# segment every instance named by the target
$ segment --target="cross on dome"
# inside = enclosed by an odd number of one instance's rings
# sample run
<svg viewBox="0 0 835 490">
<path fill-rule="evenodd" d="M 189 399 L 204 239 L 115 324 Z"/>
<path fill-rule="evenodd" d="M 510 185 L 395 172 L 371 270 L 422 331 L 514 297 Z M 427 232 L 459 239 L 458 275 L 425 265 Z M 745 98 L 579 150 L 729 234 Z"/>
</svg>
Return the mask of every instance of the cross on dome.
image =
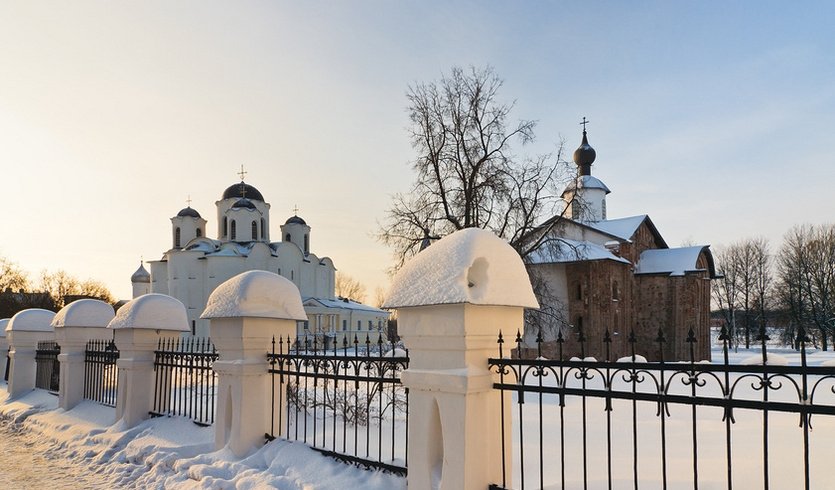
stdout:
<svg viewBox="0 0 835 490">
<path fill-rule="evenodd" d="M 190 195 L 188 195 L 187 198 L 186 203 L 187 201 L 187 206 L 190 207 L 191 202 L 192 204 L 192 198 L 191 200 Z"/>
<path fill-rule="evenodd" d="M 241 169 L 238 173 L 242 182 L 244 181 L 245 177 L 248 172 L 245 171 L 243 165 L 241 165 Z"/>
<path fill-rule="evenodd" d="M 299 216 L 298 215 L 299 208 L 297 204 L 295 205 L 294 206 L 293 211 L 295 216 Z"/>
<path fill-rule="evenodd" d="M 585 116 L 584 115 L 583 120 L 580 124 L 583 126 L 583 131 L 585 134 L 586 130 L 586 126 L 590 121 L 587 120 Z"/>
</svg>

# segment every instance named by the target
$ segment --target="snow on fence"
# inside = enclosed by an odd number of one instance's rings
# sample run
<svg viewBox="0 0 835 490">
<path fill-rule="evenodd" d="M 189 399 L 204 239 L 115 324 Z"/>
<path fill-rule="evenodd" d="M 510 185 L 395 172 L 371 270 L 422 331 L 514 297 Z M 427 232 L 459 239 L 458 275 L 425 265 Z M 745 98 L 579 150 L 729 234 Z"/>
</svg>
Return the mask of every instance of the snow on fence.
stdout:
<svg viewBox="0 0 835 490">
<path fill-rule="evenodd" d="M 408 352 L 397 344 L 385 342 L 380 338 L 373 343 L 368 335 L 363 343 L 356 335 L 351 346 L 345 338 L 341 347 L 326 349 L 313 338 L 306 336 L 302 339 L 273 339 L 271 352 L 267 354 L 272 390 L 271 427 L 267 439 L 272 440 L 282 427 L 288 439 L 302 441 L 321 453 L 352 463 L 405 475 L 408 415 L 408 390 L 400 384 L 400 374 L 409 366 Z M 286 412 L 275 408 L 286 406 Z"/>
<path fill-rule="evenodd" d="M 210 339 L 196 338 L 185 338 L 176 338 L 160 339 L 154 360 L 155 382 L 153 410 L 151 416 L 182 416 L 190 418 L 198 425 L 207 426 L 214 423 L 216 409 L 217 375 L 211 367 L 218 358 L 218 354 Z"/>
<path fill-rule="evenodd" d="M 36 372 L 35 387 L 57 393 L 59 389 L 59 385 L 60 367 L 58 359 L 60 352 L 60 347 L 55 341 L 38 341 L 35 355 L 36 367 Z"/>
<path fill-rule="evenodd" d="M 85 349 L 84 391 L 83 398 L 95 401 L 107 406 L 115 407 L 117 398 L 118 386 L 118 375 L 116 363 L 119 357 L 119 351 L 113 340 L 89 340 Z"/>
<path fill-rule="evenodd" d="M 692 346 L 696 341 L 692 329 L 686 341 L 691 348 L 689 363 L 647 362 L 634 354 L 634 334 L 629 338 L 633 356 L 615 361 L 608 360 L 609 334 L 604 337 L 607 359 L 562 359 L 562 336 L 558 337 L 559 360 L 505 358 L 504 339 L 499 333 L 499 356 L 488 361 L 499 379 L 493 388 L 514 394 L 513 440 L 501 440 L 502 447 L 513 444 L 513 462 L 503 460 L 503 479 L 489 488 L 638 488 L 642 486 L 698 489 L 700 484 L 714 488 L 819 488 L 832 478 L 826 474 L 835 426 L 835 416 L 835 366 L 808 366 L 805 332 L 798 334 L 800 366 L 788 366 L 783 359 L 768 352 L 767 335 L 760 333 L 761 356 L 758 365 L 729 364 L 729 337 L 724 330 L 720 336 L 722 360 L 714 364 L 694 362 Z M 664 334 L 660 331 L 656 342 L 663 353 Z M 580 331 L 581 349 L 587 341 Z M 513 482 L 506 477 L 513 466 Z"/>
</svg>

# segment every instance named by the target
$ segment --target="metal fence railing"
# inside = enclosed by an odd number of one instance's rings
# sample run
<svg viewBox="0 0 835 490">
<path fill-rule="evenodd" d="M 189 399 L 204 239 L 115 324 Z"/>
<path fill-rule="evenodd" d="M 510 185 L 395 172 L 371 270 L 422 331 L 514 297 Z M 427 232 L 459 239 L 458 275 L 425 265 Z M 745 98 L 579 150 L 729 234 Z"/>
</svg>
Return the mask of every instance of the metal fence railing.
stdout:
<svg viewBox="0 0 835 490">
<path fill-rule="evenodd" d="M 55 341 L 41 341 L 37 343 L 35 360 L 36 362 L 36 376 L 35 387 L 57 393 L 59 389 L 60 367 L 58 356 L 60 353 L 60 347 Z"/>
<path fill-rule="evenodd" d="M 686 487 L 698 489 L 701 482 L 712 488 L 824 488 L 828 464 L 820 449 L 835 436 L 835 418 L 821 416 L 835 416 L 835 366 L 808 366 L 805 334 L 801 331 L 797 339 L 799 365 L 791 365 L 769 352 L 765 331 L 758 336 L 760 361 L 746 365 L 729 363 L 729 335 L 723 330 L 718 340 L 722 342 L 722 359 L 713 363 L 697 362 L 693 355 L 694 332 L 688 332 L 689 362 L 647 362 L 634 354 L 635 337 L 631 334 L 632 356 L 617 360 L 610 360 L 607 348 L 604 360 L 563 358 L 561 335 L 558 339 L 558 359 L 507 359 L 500 332 L 498 356 L 488 361 L 497 378 L 494 388 L 501 391 L 503 425 L 513 420 L 512 433 L 502 429 L 501 448 L 513 446 L 514 464 L 515 481 L 509 478 L 510 461 L 503 460 L 503 479 L 490 488 L 595 488 Z M 664 352 L 665 337 L 660 330 L 656 340 L 660 352 Z M 817 439 L 812 434 L 812 417 L 816 417 Z M 586 342 L 580 331 L 581 346 Z M 517 333 L 517 346 L 523 341 Z M 609 334 L 602 341 L 608 346 Z"/>
<path fill-rule="evenodd" d="M 218 359 L 218 354 L 210 339 L 204 338 L 171 338 L 160 340 L 155 356 L 154 366 L 155 376 L 154 403 L 151 414 L 155 416 L 184 416 L 192 419 L 196 424 L 206 426 L 214 423 L 216 408 L 217 375 L 212 368 L 213 363 Z"/>
<path fill-rule="evenodd" d="M 335 346 L 326 349 L 312 337 L 273 340 L 271 351 L 267 355 L 271 376 L 272 402 L 271 425 L 267 438 L 271 440 L 281 432 L 287 439 L 303 441 L 317 451 L 343 461 L 405 475 L 408 419 L 408 389 L 400 384 L 400 375 L 409 365 L 408 352 L 397 344 L 382 341 L 372 342 L 368 336 L 363 343 L 355 335 L 353 343 L 344 338 L 341 347 Z"/>
<path fill-rule="evenodd" d="M 84 398 L 95 401 L 107 406 L 115 407 L 118 393 L 118 373 L 116 362 L 119 358 L 120 353 L 113 340 L 89 340 L 85 349 Z"/>
</svg>

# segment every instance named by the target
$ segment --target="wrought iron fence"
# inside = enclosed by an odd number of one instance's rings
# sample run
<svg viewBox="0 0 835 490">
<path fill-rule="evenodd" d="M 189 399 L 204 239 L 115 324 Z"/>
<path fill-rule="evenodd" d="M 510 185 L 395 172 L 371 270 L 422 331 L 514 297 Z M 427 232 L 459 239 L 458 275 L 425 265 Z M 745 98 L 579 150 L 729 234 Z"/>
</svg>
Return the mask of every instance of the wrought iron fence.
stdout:
<svg viewBox="0 0 835 490">
<path fill-rule="evenodd" d="M 766 343 L 768 336 L 761 331 L 759 337 L 761 359 L 758 365 L 729 364 L 729 337 L 723 328 L 719 339 L 722 343 L 722 361 L 713 364 L 696 362 L 693 353 L 696 337 L 691 329 L 687 339 L 691 359 L 683 363 L 647 362 L 634 354 L 635 336 L 629 335 L 632 356 L 616 361 L 609 360 L 609 333 L 603 338 L 607 360 L 563 359 L 561 335 L 558 339 L 558 360 L 505 358 L 504 338 L 498 334 L 499 356 L 488 361 L 498 380 L 493 387 L 502 391 L 502 424 L 511 412 L 517 412 L 512 438 L 518 443 L 514 469 L 517 474 L 516 483 L 508 481 L 509 461 L 503 460 L 503 479 L 489 488 L 534 487 L 572 488 L 639 488 L 642 484 L 655 488 L 690 486 L 696 490 L 707 466 L 713 487 L 776 488 L 822 488 L 822 480 L 812 485 L 811 460 L 817 460 L 815 476 L 826 478 L 826 454 L 813 455 L 812 416 L 835 415 L 835 367 L 807 365 L 807 335 L 801 330 L 797 338 L 800 365 L 775 365 Z M 825 430 L 818 442 L 824 445 L 833 438 L 835 417 L 817 420 Z M 501 444 L 504 456 L 511 442 L 503 429 Z M 666 341 L 661 330 L 656 340 L 662 353 Z M 546 452 L 544 441 L 558 441 L 558 447 Z M 558 434 L 543 429 L 558 424 Z M 580 344 L 584 350 L 586 340 L 580 331 Z M 780 439 L 776 449 L 770 439 Z M 523 341 L 517 332 L 517 346 Z M 745 468 L 734 471 L 737 464 Z"/>
<path fill-rule="evenodd" d="M 408 443 L 408 389 L 401 385 L 400 374 L 409 366 L 408 352 L 397 344 L 382 341 L 372 342 L 369 337 L 362 343 L 356 335 L 352 344 L 345 337 L 341 347 L 335 346 L 327 350 L 313 338 L 306 337 L 293 341 L 289 338 L 272 341 L 272 349 L 267 355 L 271 375 L 272 405 L 270 432 L 266 436 L 270 441 L 280 434 L 287 439 L 303 441 L 317 451 L 340 460 L 366 467 L 378 468 L 402 475 L 406 475 L 406 450 Z"/>
<path fill-rule="evenodd" d="M 35 387 L 57 393 L 59 389 L 60 365 L 58 359 L 60 352 L 60 347 L 55 341 L 39 341 L 37 344 L 35 360 L 36 360 L 36 374 Z"/>
<path fill-rule="evenodd" d="M 95 401 L 107 406 L 115 407 L 118 393 L 118 372 L 116 364 L 120 353 L 113 340 L 89 340 L 85 349 L 84 398 Z"/>
<path fill-rule="evenodd" d="M 154 367 L 155 375 L 154 406 L 151 416 L 182 416 L 190 418 L 198 425 L 205 426 L 215 423 L 217 375 L 212 368 L 213 363 L 218 359 L 218 354 L 210 339 L 196 338 L 171 338 L 160 340 L 155 355 Z"/>
<path fill-rule="evenodd" d="M 4 376 L 4 382 L 8 382 L 9 377 L 10 365 L 10 352 L 11 348 L 9 347 L 7 350 L 6 356 L 6 360 Z"/>
</svg>

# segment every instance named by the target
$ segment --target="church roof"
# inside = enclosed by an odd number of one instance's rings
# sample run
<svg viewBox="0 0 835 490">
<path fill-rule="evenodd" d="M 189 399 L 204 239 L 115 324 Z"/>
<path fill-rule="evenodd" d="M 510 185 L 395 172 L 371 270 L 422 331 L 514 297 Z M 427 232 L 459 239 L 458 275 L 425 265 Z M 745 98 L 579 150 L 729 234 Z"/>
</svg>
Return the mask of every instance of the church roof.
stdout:
<svg viewBox="0 0 835 490">
<path fill-rule="evenodd" d="M 604 246 L 588 241 L 581 241 L 562 238 L 554 238 L 545 242 L 527 257 L 528 263 L 533 264 L 566 263 L 597 260 L 610 260 L 629 264 L 631 263 L 627 260 L 614 254 Z"/>
<path fill-rule="evenodd" d="M 150 283 L 151 279 L 150 273 L 145 269 L 143 264 L 140 264 L 139 268 L 137 269 L 131 277 L 131 283 Z"/>
<path fill-rule="evenodd" d="M 382 315 L 389 315 L 389 312 L 345 298 L 338 299 L 311 298 L 305 298 L 305 304 L 309 301 L 314 301 L 324 307 L 329 308 L 345 309 L 355 311 L 360 311 Z"/>
<path fill-rule="evenodd" d="M 261 201 L 265 201 L 262 195 L 254 186 L 242 182 L 231 185 L 227 188 L 222 195 L 222 199 L 240 198 L 244 198 Z"/>
<path fill-rule="evenodd" d="M 247 198 L 241 198 L 233 204 L 232 208 L 241 208 L 252 209 L 252 210 L 256 209 L 256 207 L 252 202 L 252 201 Z"/>
<path fill-rule="evenodd" d="M 285 224 L 297 224 L 306 225 L 306 224 L 305 220 L 298 216 L 294 215 L 286 220 Z"/>
<path fill-rule="evenodd" d="M 189 207 L 183 209 L 178 212 L 177 216 L 180 217 L 186 217 L 201 218 L 201 215 L 194 209 L 189 206 Z"/>
<path fill-rule="evenodd" d="M 665 249 L 650 249 L 641 253 L 636 269 L 635 274 L 664 274 L 672 276 L 683 276 L 688 272 L 707 271 L 712 279 L 716 276 L 713 258 L 708 246 L 696 246 Z M 698 260 L 702 252 L 706 254 L 708 265 L 708 269 L 698 268 Z"/>
<path fill-rule="evenodd" d="M 602 189 L 607 194 L 611 193 L 608 187 L 599 179 L 590 175 L 580 175 L 567 186 L 563 192 L 562 196 L 571 191 L 575 191 L 579 188 L 590 189 Z"/>
<path fill-rule="evenodd" d="M 623 240 L 631 240 L 641 225 L 646 222 L 656 240 L 657 245 L 661 248 L 668 248 L 666 243 L 651 220 L 648 215 L 638 215 L 636 216 L 605 220 L 585 224 L 590 227 Z"/>
</svg>

